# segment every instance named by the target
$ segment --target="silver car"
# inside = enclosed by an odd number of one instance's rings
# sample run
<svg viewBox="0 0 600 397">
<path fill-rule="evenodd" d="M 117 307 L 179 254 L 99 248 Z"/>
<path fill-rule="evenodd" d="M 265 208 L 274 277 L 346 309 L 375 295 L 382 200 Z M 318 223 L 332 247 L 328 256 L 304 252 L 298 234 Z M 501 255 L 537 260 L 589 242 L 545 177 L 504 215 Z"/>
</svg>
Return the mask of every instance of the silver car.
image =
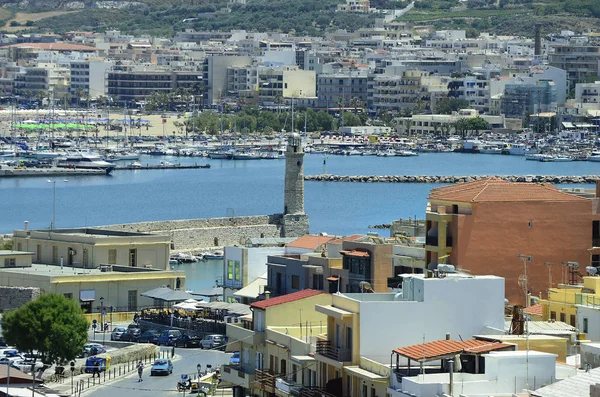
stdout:
<svg viewBox="0 0 600 397">
<path fill-rule="evenodd" d="M 122 335 L 127 331 L 127 328 L 123 327 L 115 327 L 111 333 L 111 340 L 113 341 L 117 341 L 121 340 Z"/>
</svg>

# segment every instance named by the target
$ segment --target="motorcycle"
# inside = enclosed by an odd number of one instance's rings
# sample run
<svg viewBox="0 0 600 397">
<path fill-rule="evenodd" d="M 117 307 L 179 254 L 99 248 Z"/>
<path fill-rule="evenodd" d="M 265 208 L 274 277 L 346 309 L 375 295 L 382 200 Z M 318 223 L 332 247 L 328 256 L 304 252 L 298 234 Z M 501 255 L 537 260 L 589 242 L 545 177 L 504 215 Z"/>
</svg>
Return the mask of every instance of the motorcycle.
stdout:
<svg viewBox="0 0 600 397">
<path fill-rule="evenodd" d="M 182 380 L 179 380 L 177 384 L 177 390 L 178 392 L 189 391 L 191 390 L 192 386 L 190 382 Z"/>
</svg>

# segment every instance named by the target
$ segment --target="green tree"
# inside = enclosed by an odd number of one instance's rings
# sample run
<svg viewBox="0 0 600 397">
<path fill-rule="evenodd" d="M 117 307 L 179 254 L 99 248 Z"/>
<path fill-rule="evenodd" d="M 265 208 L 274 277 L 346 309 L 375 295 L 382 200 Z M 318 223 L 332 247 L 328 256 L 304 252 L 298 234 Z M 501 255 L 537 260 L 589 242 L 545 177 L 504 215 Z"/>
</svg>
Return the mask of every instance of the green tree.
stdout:
<svg viewBox="0 0 600 397">
<path fill-rule="evenodd" d="M 451 114 L 451 113 L 459 110 L 468 108 L 470 105 L 468 101 L 464 99 L 453 98 L 451 97 L 445 97 L 447 98 L 442 98 L 437 101 L 434 111 L 437 114 Z"/>
<path fill-rule="evenodd" d="M 467 126 L 468 130 L 470 130 L 475 131 L 478 135 L 479 131 L 489 129 L 489 123 L 481 117 L 477 116 L 478 117 L 471 118 L 467 120 Z"/>
<path fill-rule="evenodd" d="M 48 364 L 55 363 L 61 364 L 74 359 L 80 354 L 88 338 L 88 332 L 89 325 L 77 303 L 58 294 L 50 293 L 41 296 L 19 308 L 4 314 L 1 322 L 2 326 L 2 333 L 7 343 L 14 346 L 21 351 L 29 353 L 36 351 L 41 355 L 41 361 Z"/>
<path fill-rule="evenodd" d="M 360 117 L 359 118 L 356 114 L 349 112 L 345 112 L 342 114 L 343 124 L 343 125 L 348 127 L 355 126 L 361 126 L 362 124 Z"/>
</svg>

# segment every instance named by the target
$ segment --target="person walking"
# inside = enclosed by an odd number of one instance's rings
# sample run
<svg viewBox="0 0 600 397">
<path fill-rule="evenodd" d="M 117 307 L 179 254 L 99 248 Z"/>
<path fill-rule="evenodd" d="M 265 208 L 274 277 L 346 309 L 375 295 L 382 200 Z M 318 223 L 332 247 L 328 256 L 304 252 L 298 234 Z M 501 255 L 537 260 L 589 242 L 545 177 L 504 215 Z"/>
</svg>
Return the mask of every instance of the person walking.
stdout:
<svg viewBox="0 0 600 397">
<path fill-rule="evenodd" d="M 93 371 L 92 376 L 93 378 L 97 375 L 99 379 L 100 377 L 100 373 L 99 368 L 100 370 L 100 364 L 98 359 L 97 358 L 94 362 L 93 367 Z"/>
<path fill-rule="evenodd" d="M 142 376 L 144 366 L 141 360 L 140 360 L 137 365 L 138 376 L 139 376 L 138 382 L 139 382 L 143 381 Z"/>
</svg>

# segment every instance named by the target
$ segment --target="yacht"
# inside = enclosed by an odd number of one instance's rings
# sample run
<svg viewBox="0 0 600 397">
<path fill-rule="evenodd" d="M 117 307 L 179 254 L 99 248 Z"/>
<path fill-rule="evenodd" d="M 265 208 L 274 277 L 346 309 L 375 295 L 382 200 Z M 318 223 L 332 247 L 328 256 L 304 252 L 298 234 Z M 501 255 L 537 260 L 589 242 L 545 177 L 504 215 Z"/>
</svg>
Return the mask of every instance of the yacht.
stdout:
<svg viewBox="0 0 600 397">
<path fill-rule="evenodd" d="M 508 148 L 507 150 L 509 155 L 516 155 L 523 156 L 527 154 L 533 154 L 537 153 L 537 150 L 528 148 L 526 144 L 511 144 Z"/>
<path fill-rule="evenodd" d="M 256 160 L 261 159 L 261 155 L 255 152 L 237 152 L 233 154 L 233 160 Z"/>
<path fill-rule="evenodd" d="M 99 169 L 104 170 L 108 175 L 115 169 L 115 165 L 101 159 L 100 156 L 91 152 L 75 152 L 73 153 L 68 153 L 63 157 L 58 158 L 58 167 L 80 169 Z"/>
<path fill-rule="evenodd" d="M 408 150 L 401 150 L 396 152 L 397 156 L 404 157 L 409 157 L 418 156 L 418 153 Z"/>
<path fill-rule="evenodd" d="M 502 148 L 501 148 L 497 145 L 485 145 L 481 147 L 479 151 L 480 154 L 502 154 Z"/>
<path fill-rule="evenodd" d="M 388 150 L 376 152 L 378 153 L 376 155 L 380 157 L 394 157 L 396 156 L 396 152 L 392 149 L 388 149 Z"/>
</svg>

